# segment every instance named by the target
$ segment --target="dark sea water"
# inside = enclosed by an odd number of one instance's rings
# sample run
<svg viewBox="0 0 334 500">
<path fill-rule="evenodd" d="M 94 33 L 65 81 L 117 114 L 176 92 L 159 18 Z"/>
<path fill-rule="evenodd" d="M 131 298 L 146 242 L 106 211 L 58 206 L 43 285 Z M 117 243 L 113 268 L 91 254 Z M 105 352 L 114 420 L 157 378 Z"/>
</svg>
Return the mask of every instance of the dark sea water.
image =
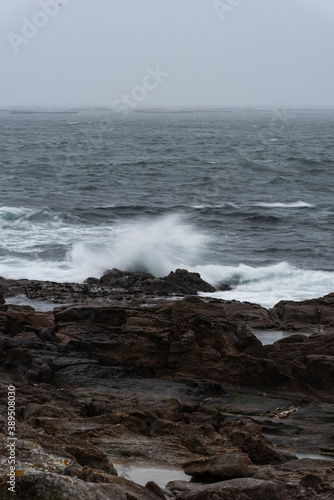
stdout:
<svg viewBox="0 0 334 500">
<path fill-rule="evenodd" d="M 217 293 L 219 297 L 252 301 L 269 307 L 282 299 L 301 299 L 317 297 L 334 291 L 333 222 L 334 112 L 285 110 L 252 111 L 229 110 L 218 112 L 170 113 L 135 113 L 125 117 L 101 111 L 66 114 L 25 114 L 0 112 L 0 275 L 10 278 L 46 279 L 60 281 L 82 281 L 89 276 L 100 276 L 105 269 L 116 267 L 126 270 L 144 270 L 161 277 L 180 267 L 199 272 L 210 283 L 228 282 L 235 287 L 234 291 Z"/>
</svg>

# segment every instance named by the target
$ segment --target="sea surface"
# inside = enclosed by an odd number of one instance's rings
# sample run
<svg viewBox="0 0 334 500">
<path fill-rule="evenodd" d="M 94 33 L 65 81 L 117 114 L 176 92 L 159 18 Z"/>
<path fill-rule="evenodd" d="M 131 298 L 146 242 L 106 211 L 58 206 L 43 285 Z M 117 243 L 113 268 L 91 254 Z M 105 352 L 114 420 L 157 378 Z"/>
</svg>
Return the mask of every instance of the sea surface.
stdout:
<svg viewBox="0 0 334 500">
<path fill-rule="evenodd" d="M 106 269 L 116 268 L 132 271 L 147 271 L 163 277 L 178 267 L 195 271 L 212 284 L 229 283 L 234 289 L 228 292 L 217 292 L 217 297 L 255 302 L 269 308 L 282 299 L 303 300 L 334 292 L 333 228 L 334 206 L 334 112 L 284 109 L 260 110 L 230 110 L 212 112 L 173 113 L 159 112 L 144 112 L 120 115 L 106 111 L 81 111 L 73 113 L 28 113 L 0 111 L 0 277 L 82 282 L 89 276 L 100 277 Z"/>
</svg>

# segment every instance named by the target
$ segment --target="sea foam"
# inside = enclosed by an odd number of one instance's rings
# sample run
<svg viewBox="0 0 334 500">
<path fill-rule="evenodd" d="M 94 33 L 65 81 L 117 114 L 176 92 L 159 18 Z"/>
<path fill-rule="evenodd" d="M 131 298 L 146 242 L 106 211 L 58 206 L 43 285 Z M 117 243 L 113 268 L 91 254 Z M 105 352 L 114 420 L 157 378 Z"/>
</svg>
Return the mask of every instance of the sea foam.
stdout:
<svg viewBox="0 0 334 500">
<path fill-rule="evenodd" d="M 266 208 L 313 208 L 316 206 L 315 205 L 302 201 L 298 201 L 294 202 L 286 203 L 275 202 L 277 203 L 272 203 L 260 202 L 254 205 L 256 206 Z"/>
</svg>

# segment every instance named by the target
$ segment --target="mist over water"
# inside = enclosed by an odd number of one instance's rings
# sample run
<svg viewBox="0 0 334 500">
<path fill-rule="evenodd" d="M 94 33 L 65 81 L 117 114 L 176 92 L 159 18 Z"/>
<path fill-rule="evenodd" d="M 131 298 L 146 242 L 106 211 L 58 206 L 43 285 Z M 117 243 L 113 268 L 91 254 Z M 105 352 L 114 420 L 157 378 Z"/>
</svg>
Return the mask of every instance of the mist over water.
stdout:
<svg viewBox="0 0 334 500">
<path fill-rule="evenodd" d="M 251 111 L 232 110 L 218 113 L 166 114 L 136 113 L 122 120 L 107 112 L 79 112 L 75 114 L 39 115 L 0 113 L 1 136 L 0 141 L 0 275 L 10 278 L 46 279 L 57 281 L 82 281 L 89 276 L 99 277 L 107 269 L 115 267 L 125 270 L 150 272 L 157 276 L 163 276 L 179 267 L 198 272 L 214 285 L 224 282 L 235 287 L 231 292 L 217 292 L 217 296 L 260 303 L 268 307 L 282 299 L 300 299 L 316 297 L 334 291 L 334 267 L 332 262 L 333 232 L 333 186 L 329 181 L 334 164 L 334 142 L 331 135 L 334 114 L 329 112 L 288 112 L 283 121 L 270 111 Z"/>
</svg>

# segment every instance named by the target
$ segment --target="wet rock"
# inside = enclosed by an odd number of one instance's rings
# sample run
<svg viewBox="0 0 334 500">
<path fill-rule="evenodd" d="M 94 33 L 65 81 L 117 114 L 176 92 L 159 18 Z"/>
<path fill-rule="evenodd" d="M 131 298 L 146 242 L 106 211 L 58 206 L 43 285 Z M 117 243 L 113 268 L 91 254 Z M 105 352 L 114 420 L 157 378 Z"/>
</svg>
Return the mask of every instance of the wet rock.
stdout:
<svg viewBox="0 0 334 500">
<path fill-rule="evenodd" d="M 226 283 L 220 282 L 222 283 L 220 283 L 216 286 L 216 290 L 219 291 L 230 291 L 234 288 L 232 286 Z"/>
<path fill-rule="evenodd" d="M 334 292 L 321 298 L 302 301 L 298 302 L 290 301 L 282 301 L 275 305 L 269 312 L 270 315 L 278 321 L 282 329 L 289 330 L 295 330 L 314 331 L 318 328 L 326 328 L 334 326 L 334 318 L 333 314 L 334 300 Z"/>
<path fill-rule="evenodd" d="M 183 465 L 183 469 L 186 474 L 192 477 L 192 481 L 203 482 L 216 482 L 224 480 L 252 476 L 252 471 L 246 463 L 247 459 L 241 455 L 236 453 L 226 454 L 227 455 L 216 456 L 188 462 Z"/>
<path fill-rule="evenodd" d="M 138 307 L 133 301 L 147 299 L 149 286 L 159 287 L 160 300 L 166 286 L 173 290 L 181 285 L 143 273 L 133 276 L 115 270 L 102 284 L 94 280 L 81 285 L 30 282 L 2 283 L 10 294 L 21 287 L 32 296 L 61 298 L 80 303 L 56 308 L 53 313 L 38 313 L 29 307 L 3 305 L 0 297 L 0 425 L 6 426 L 8 385 L 14 381 L 17 386 L 16 416 L 18 438 L 35 444 L 35 454 L 18 447 L 18 455 L 24 458 L 17 481 L 17 498 L 47 498 L 46 491 L 55 498 L 101 498 L 155 500 L 163 498 L 154 486 L 146 488 L 116 476 L 113 462 L 129 461 L 143 467 L 179 468 L 182 463 L 189 462 L 196 480 L 216 482 L 212 486 L 179 481 L 165 490 L 169 498 L 227 498 L 260 498 L 310 499 L 314 496 L 328 500 L 334 491 L 333 462 L 318 460 L 296 460 L 287 450 L 292 442 L 298 452 L 333 453 L 334 434 L 332 421 L 334 334 L 330 332 L 332 296 L 318 300 L 318 324 L 325 330 L 307 337 L 299 334 L 264 347 L 250 331 L 248 327 L 275 328 L 288 324 L 301 326 L 302 316 L 281 304 L 273 313 L 253 304 L 207 299 L 191 296 L 179 301 L 161 301 L 153 307 Z M 112 288 L 116 280 L 127 280 L 132 292 Z M 191 283 L 193 277 L 176 272 L 173 276 Z M 246 453 L 253 464 L 246 463 L 240 456 Z M 231 479 L 234 474 L 253 477 Z M 308 321 L 315 319 L 310 312 L 305 315 Z M 2 452 L 1 458 L 6 461 L 6 453 Z M 151 294 L 152 303 L 158 297 Z M 129 298 L 132 305 L 124 305 Z"/>
<path fill-rule="evenodd" d="M 167 282 L 177 286 L 180 293 L 188 295 L 189 294 L 195 294 L 199 291 L 204 292 L 215 292 L 216 290 L 213 286 L 206 282 L 201 278 L 199 273 L 193 273 L 183 269 L 178 269 L 174 272 L 169 272 L 171 273 L 163 279 Z"/>
<path fill-rule="evenodd" d="M 216 483 L 212 485 L 199 487 L 193 491 L 183 494 L 178 495 L 176 500 L 228 500 L 235 499 L 260 500 L 289 500 L 284 487 L 271 481 L 267 481 L 250 478 L 239 478 Z"/>
</svg>

